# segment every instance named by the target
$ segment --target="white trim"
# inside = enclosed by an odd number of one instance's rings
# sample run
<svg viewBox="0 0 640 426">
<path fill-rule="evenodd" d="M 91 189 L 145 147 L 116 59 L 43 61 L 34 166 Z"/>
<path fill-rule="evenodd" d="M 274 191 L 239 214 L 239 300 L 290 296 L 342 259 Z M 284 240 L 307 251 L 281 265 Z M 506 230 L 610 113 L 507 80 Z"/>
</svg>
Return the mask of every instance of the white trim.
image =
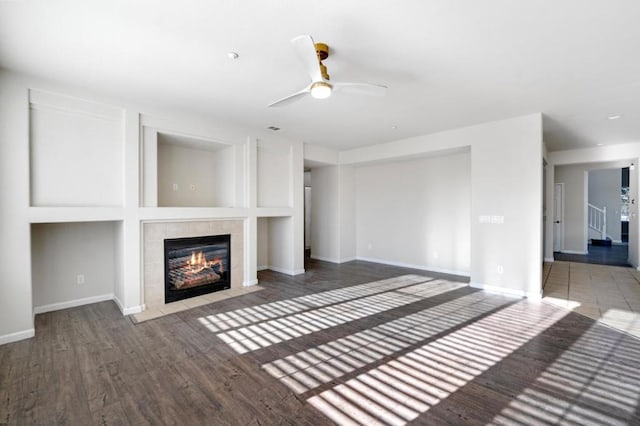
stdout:
<svg viewBox="0 0 640 426">
<path fill-rule="evenodd" d="M 33 310 L 34 314 L 36 314 L 60 310 L 95 303 L 106 301 L 114 299 L 114 294 L 106 294 L 68 301 L 55 303 L 41 306 L 34 307 Z"/>
<path fill-rule="evenodd" d="M 401 262 L 390 261 L 373 258 L 363 257 L 357 257 L 357 260 L 365 261 L 369 262 L 395 266 L 416 269 L 446 274 L 466 277 L 470 277 L 470 273 L 465 271 L 452 270 L 441 268 L 429 266 L 421 265 L 409 264 Z"/>
<path fill-rule="evenodd" d="M 544 261 L 545 262 L 552 263 L 556 260 L 552 257 L 550 258 L 546 258 L 545 256 Z"/>
<path fill-rule="evenodd" d="M 342 259 L 329 258 L 320 256 L 311 255 L 310 258 L 316 260 L 324 261 L 339 264 L 357 260 L 360 258 L 354 257 L 350 257 Z"/>
<path fill-rule="evenodd" d="M 254 280 L 248 280 L 243 282 L 243 287 L 247 287 L 259 284 L 257 279 L 252 279 Z"/>
<path fill-rule="evenodd" d="M 142 311 L 146 310 L 146 305 L 144 304 L 131 307 L 124 307 L 123 303 L 116 297 L 118 296 L 113 295 L 113 299 L 116 304 L 123 315 L 129 315 L 144 312 Z"/>
<path fill-rule="evenodd" d="M 321 256 L 317 256 L 312 254 L 310 257 L 312 259 L 317 260 L 334 263 L 338 264 L 341 263 L 339 259 L 325 257 Z"/>
<path fill-rule="evenodd" d="M 272 266 L 268 266 L 268 268 L 266 268 L 275 272 L 281 273 L 293 276 L 303 274 L 305 273 L 305 270 L 303 269 L 294 270 Z"/>
<path fill-rule="evenodd" d="M 528 293 L 522 290 L 517 290 L 493 285 L 489 285 L 481 283 L 474 282 L 470 282 L 469 285 L 470 287 L 482 290 L 488 293 L 519 297 L 525 297 L 529 299 L 536 300 L 541 300 L 541 292 L 532 292 Z"/>
<path fill-rule="evenodd" d="M 258 271 L 266 270 L 270 268 L 269 267 L 268 265 L 262 265 L 264 266 L 259 266 L 255 269 Z"/>
<path fill-rule="evenodd" d="M 0 345 L 2 345 L 26 339 L 31 338 L 35 336 L 35 331 L 34 327 L 29 329 L 20 331 L 0 336 Z"/>
<path fill-rule="evenodd" d="M 562 250 L 559 252 L 563 253 L 568 254 L 587 255 L 589 253 L 587 252 L 580 251 L 574 250 Z"/>
<path fill-rule="evenodd" d="M 131 307 L 125 308 L 122 313 L 126 316 L 127 315 L 135 314 L 140 313 L 146 310 L 146 305 L 142 304 L 144 305 L 139 305 Z"/>
</svg>

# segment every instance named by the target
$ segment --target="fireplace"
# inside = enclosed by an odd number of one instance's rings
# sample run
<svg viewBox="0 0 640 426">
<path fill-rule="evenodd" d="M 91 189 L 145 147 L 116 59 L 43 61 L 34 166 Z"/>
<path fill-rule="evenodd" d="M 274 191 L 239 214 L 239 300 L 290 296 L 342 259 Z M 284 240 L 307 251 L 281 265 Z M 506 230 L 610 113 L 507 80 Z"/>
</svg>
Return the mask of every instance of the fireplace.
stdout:
<svg viewBox="0 0 640 426">
<path fill-rule="evenodd" d="M 222 235 L 167 239 L 164 240 L 165 286 L 165 303 L 172 302 L 230 288 L 231 282 L 230 272 L 231 266 L 230 234 Z"/>
</svg>

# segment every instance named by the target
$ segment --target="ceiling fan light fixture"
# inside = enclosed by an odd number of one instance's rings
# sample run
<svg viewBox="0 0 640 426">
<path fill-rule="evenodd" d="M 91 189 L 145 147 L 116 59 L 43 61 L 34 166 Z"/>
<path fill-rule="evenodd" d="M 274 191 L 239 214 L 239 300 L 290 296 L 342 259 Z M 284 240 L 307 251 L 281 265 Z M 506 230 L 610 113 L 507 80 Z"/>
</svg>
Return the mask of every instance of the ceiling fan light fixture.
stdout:
<svg viewBox="0 0 640 426">
<path fill-rule="evenodd" d="M 310 91 L 312 97 L 316 99 L 325 99 L 330 97 L 332 91 L 332 87 L 329 83 L 323 82 L 316 82 L 312 84 Z"/>
</svg>

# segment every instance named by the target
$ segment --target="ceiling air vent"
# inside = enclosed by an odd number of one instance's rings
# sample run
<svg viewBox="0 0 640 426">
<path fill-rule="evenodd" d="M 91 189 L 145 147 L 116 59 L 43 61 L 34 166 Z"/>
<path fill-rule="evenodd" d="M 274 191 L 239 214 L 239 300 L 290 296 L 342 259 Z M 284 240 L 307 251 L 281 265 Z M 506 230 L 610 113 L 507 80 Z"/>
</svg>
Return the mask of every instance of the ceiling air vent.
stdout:
<svg viewBox="0 0 640 426">
<path fill-rule="evenodd" d="M 279 127 L 273 126 L 268 126 L 267 129 L 274 131 L 279 131 L 280 129 Z"/>
</svg>

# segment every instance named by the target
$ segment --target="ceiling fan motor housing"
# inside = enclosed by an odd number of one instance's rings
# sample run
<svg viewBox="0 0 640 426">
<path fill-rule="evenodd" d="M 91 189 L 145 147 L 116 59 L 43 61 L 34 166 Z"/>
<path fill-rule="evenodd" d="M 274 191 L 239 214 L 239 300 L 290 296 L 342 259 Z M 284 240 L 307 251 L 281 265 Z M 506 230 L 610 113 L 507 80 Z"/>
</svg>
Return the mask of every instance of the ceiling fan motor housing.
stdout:
<svg viewBox="0 0 640 426">
<path fill-rule="evenodd" d="M 321 61 L 329 57 L 329 45 L 322 43 L 315 43 L 315 47 L 318 58 L 320 68 L 322 75 L 325 80 L 329 80 L 331 78 L 328 74 L 326 66 Z"/>
<path fill-rule="evenodd" d="M 329 47 L 327 44 L 321 43 L 315 43 L 316 53 L 317 51 L 318 56 L 321 61 L 326 59 L 329 55 Z"/>
</svg>

